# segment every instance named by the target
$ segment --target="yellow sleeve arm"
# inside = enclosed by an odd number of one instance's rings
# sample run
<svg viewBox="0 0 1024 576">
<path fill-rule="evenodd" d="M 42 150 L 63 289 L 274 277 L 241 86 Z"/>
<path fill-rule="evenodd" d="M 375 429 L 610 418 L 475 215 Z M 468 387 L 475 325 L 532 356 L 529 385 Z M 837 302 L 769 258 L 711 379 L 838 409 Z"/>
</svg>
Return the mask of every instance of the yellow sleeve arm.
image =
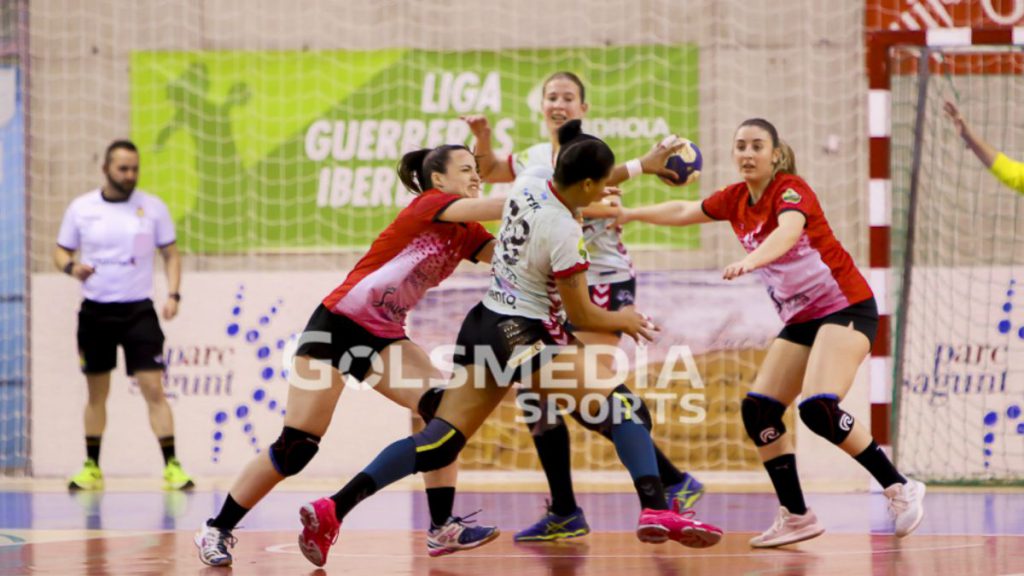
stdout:
<svg viewBox="0 0 1024 576">
<path fill-rule="evenodd" d="M 991 168 L 991 172 L 1002 182 L 1019 193 L 1024 194 L 1024 163 L 1015 161 L 1010 159 L 1001 152 L 996 157 Z"/>
</svg>

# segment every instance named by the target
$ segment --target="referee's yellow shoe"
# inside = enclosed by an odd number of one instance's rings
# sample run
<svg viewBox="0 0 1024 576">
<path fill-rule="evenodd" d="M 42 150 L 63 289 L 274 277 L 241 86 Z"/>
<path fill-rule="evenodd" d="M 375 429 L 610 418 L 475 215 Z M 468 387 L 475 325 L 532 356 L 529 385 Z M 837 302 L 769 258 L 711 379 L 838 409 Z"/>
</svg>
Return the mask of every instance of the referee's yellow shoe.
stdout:
<svg viewBox="0 0 1024 576">
<path fill-rule="evenodd" d="M 179 461 L 175 458 L 171 458 L 165 466 L 163 474 L 165 490 L 188 490 L 193 488 L 194 484 L 191 478 L 184 472 Z"/>
<path fill-rule="evenodd" d="M 104 486 L 104 482 L 102 473 L 97 463 L 91 459 L 87 459 L 84 464 L 81 470 L 71 477 L 68 485 L 68 489 L 73 491 L 82 490 L 102 490 Z"/>
</svg>

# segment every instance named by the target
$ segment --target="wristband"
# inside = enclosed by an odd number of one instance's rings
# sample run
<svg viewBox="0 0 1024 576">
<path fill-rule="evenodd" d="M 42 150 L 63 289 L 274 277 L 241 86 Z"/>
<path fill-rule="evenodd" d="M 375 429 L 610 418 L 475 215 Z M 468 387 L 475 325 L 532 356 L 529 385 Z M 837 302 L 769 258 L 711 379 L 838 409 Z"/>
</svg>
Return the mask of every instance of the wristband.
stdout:
<svg viewBox="0 0 1024 576">
<path fill-rule="evenodd" d="M 641 162 L 639 159 L 633 159 L 626 162 L 625 167 L 627 171 L 629 179 L 635 178 L 643 173 L 643 170 Z"/>
<path fill-rule="evenodd" d="M 176 301 L 179 302 L 181 301 L 181 294 L 178 292 L 172 292 L 168 294 L 168 298 Z"/>
<path fill-rule="evenodd" d="M 73 261 L 69 261 L 63 268 L 63 272 L 68 275 L 73 275 L 73 271 L 74 263 Z"/>
</svg>

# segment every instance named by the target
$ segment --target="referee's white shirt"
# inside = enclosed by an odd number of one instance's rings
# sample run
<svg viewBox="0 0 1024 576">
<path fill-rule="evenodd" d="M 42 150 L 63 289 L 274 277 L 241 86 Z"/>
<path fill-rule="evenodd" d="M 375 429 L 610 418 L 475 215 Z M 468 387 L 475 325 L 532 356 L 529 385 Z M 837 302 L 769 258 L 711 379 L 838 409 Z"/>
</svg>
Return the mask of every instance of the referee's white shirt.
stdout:
<svg viewBox="0 0 1024 576">
<path fill-rule="evenodd" d="M 99 188 L 77 198 L 71 203 L 64 215 L 57 242 L 59 246 L 72 251 L 80 251 L 80 261 L 93 267 L 95 271 L 83 284 L 83 295 L 86 299 L 103 303 L 140 301 L 151 297 L 155 248 L 165 247 L 175 242 L 175 231 L 166 205 L 158 198 L 136 189 L 126 201 L 114 202 L 104 199 Z"/>
</svg>

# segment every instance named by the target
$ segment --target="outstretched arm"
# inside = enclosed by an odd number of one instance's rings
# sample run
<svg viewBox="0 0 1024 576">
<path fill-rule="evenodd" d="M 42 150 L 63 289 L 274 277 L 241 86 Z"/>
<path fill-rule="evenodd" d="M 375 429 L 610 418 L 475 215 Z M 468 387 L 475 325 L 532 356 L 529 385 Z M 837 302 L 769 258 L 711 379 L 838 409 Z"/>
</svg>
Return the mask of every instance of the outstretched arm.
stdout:
<svg viewBox="0 0 1024 576">
<path fill-rule="evenodd" d="M 974 133 L 968 122 L 961 114 L 957 106 L 952 101 L 946 101 L 944 108 L 960 135 L 986 168 L 992 169 L 996 156 L 1000 153 L 980 136 Z"/>
<path fill-rule="evenodd" d="M 633 221 L 638 221 L 661 226 L 684 226 L 715 221 L 703 212 L 700 201 L 670 201 L 663 203 L 634 208 L 623 208 L 618 223 L 623 224 Z"/>
</svg>

